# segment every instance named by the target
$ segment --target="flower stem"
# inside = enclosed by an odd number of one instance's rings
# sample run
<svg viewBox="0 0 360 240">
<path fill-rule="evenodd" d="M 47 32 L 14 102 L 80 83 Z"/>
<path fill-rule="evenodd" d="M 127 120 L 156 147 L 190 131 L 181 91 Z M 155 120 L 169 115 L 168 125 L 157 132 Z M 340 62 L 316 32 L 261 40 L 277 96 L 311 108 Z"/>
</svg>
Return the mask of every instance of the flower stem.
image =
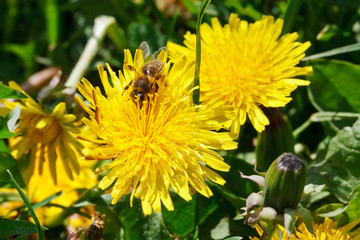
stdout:
<svg viewBox="0 0 360 240">
<path fill-rule="evenodd" d="M 206 9 L 209 4 L 210 4 L 211 0 L 204 0 L 200 6 L 200 10 L 197 17 L 196 34 L 196 55 L 195 70 L 194 87 L 198 87 L 193 91 L 193 100 L 196 105 L 200 104 L 199 103 L 200 95 L 200 89 L 199 76 L 200 72 L 201 54 L 201 39 L 200 28 L 203 17 Z"/>
</svg>

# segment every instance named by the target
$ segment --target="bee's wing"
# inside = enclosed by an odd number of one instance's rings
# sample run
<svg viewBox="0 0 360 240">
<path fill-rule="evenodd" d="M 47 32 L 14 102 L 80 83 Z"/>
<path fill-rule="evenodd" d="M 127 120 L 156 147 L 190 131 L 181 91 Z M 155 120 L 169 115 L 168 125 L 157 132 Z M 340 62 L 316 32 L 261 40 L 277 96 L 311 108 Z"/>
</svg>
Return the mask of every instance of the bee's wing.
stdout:
<svg viewBox="0 0 360 240">
<path fill-rule="evenodd" d="M 150 56 L 150 51 L 149 46 L 146 41 L 142 41 L 138 48 L 138 49 L 142 51 L 144 59 L 145 59 Z"/>
<path fill-rule="evenodd" d="M 158 50 L 152 55 L 152 59 L 157 59 L 163 62 L 167 62 L 166 61 L 168 54 L 168 50 L 166 46 L 162 47 Z"/>
</svg>

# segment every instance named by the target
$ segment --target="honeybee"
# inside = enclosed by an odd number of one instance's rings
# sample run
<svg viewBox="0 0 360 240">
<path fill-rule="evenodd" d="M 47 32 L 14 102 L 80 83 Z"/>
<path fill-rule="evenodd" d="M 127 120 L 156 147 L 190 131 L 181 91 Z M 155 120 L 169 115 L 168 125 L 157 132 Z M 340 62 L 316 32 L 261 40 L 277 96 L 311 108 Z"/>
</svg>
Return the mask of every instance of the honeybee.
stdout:
<svg viewBox="0 0 360 240">
<path fill-rule="evenodd" d="M 141 68 L 140 72 L 136 71 L 133 66 L 127 65 L 130 70 L 135 71 L 135 75 L 134 79 L 130 81 L 130 82 L 124 89 L 126 92 L 131 86 L 131 91 L 130 96 L 135 103 L 139 99 L 141 105 L 143 101 L 149 101 L 149 95 L 157 92 L 159 88 L 159 81 L 163 81 L 165 77 L 163 73 L 165 63 L 157 59 L 158 55 L 164 50 L 167 55 L 167 48 L 165 47 L 161 48 L 156 52 L 152 55 L 150 60 L 148 60 L 150 57 L 150 52 L 148 44 L 144 40 L 140 45 L 138 49 L 142 51 L 145 63 Z"/>
</svg>

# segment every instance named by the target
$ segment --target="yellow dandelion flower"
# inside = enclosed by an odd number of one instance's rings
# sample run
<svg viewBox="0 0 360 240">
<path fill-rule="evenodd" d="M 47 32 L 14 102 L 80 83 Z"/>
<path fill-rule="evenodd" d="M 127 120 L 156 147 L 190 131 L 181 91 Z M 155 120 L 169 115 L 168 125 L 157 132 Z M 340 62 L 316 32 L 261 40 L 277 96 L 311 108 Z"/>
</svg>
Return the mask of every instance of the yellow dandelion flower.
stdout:
<svg viewBox="0 0 360 240">
<path fill-rule="evenodd" d="M 151 94 L 142 97 L 133 87 L 127 88 L 143 69 L 145 62 L 143 52 L 139 48 L 135 54 L 134 61 L 129 50 L 125 50 L 123 74 L 120 70 L 118 76 L 107 66 L 111 81 L 103 67 L 99 65 L 99 73 L 106 95 L 103 95 L 98 87 L 94 88 L 88 80 L 84 79 L 78 85 L 79 92 L 89 101 L 89 108 L 79 99 L 78 100 L 90 117 L 82 120 L 98 135 L 97 146 L 87 150 L 86 159 L 113 159 L 113 161 L 101 170 L 111 169 L 101 181 L 98 186 L 104 190 L 114 183 L 112 191 L 113 204 L 130 189 L 132 190 L 131 200 L 135 197 L 140 198 L 144 214 L 151 214 L 152 209 L 156 212 L 161 212 L 161 201 L 167 209 L 173 210 L 173 204 L 169 192 L 170 188 L 185 200 L 191 200 L 190 187 L 208 198 L 213 194 L 204 181 L 207 179 L 219 184 L 224 184 L 224 180 L 210 168 L 221 171 L 228 171 L 229 167 L 223 160 L 221 156 L 213 150 L 218 149 L 235 149 L 237 144 L 232 139 L 228 133 L 219 133 L 209 130 L 215 128 L 215 122 L 220 122 L 225 112 L 209 110 L 194 105 L 192 101 L 192 85 L 194 69 L 194 63 L 185 60 L 175 63 L 170 69 L 170 62 L 167 62 L 167 51 L 162 51 L 156 59 L 164 64 L 161 75 L 162 80 L 157 82 L 158 88 Z"/>
<path fill-rule="evenodd" d="M 73 172 L 79 175 L 80 166 L 77 159 L 81 156 L 82 146 L 74 135 L 79 132 L 79 129 L 73 126 L 76 116 L 72 114 L 65 114 L 66 106 L 64 102 L 59 103 L 50 113 L 46 111 L 34 100 L 28 95 L 14 82 L 9 82 L 10 87 L 20 91 L 27 95 L 27 99 L 21 99 L 20 103 L 16 102 L 6 102 L 5 104 L 8 108 L 12 108 L 19 104 L 21 108 L 20 125 L 15 131 L 20 134 L 9 139 L 9 145 L 14 158 L 19 159 L 24 155 L 30 154 L 30 161 L 28 165 L 24 167 L 23 176 L 26 182 L 34 172 L 36 164 L 38 167 L 37 171 L 41 174 L 44 170 L 44 164 L 47 164 L 51 173 L 51 177 L 55 183 L 57 182 L 56 163 L 61 161 L 67 176 L 73 180 Z"/>
<path fill-rule="evenodd" d="M 354 224 L 349 224 L 345 226 L 340 228 L 336 228 L 337 223 L 329 218 L 325 218 L 324 222 L 320 224 L 315 224 L 314 229 L 314 234 L 310 233 L 307 229 L 304 223 L 301 223 L 297 228 L 295 232 L 288 238 L 285 230 L 282 226 L 278 225 L 279 227 L 269 240 L 299 240 L 297 239 L 306 240 L 341 240 L 360 239 L 360 236 L 354 238 L 350 236 L 348 232 L 351 228 L 360 222 L 359 220 Z M 260 235 L 264 232 L 259 225 L 256 225 L 255 227 L 259 235 Z M 259 240 L 259 238 L 255 237 L 254 238 L 250 237 L 251 240 Z"/>
<path fill-rule="evenodd" d="M 299 86 L 305 86 L 310 82 L 294 78 L 300 75 L 309 75 L 312 71 L 312 67 L 295 67 L 304 56 L 304 52 L 310 46 L 310 42 L 303 43 L 295 42 L 299 34 L 293 33 L 280 36 L 284 20 L 279 19 L 275 21 L 272 16 L 263 16 L 261 20 L 251 24 L 245 21 L 240 20 L 236 14 L 230 14 L 229 23 L 222 27 L 217 18 L 213 18 L 211 27 L 207 24 L 202 24 L 201 29 L 202 42 L 201 49 L 200 90 L 200 102 L 212 106 L 233 105 L 234 117 L 231 123 L 231 131 L 237 134 L 248 116 L 255 129 L 260 132 L 264 130 L 265 125 L 269 125 L 269 121 L 259 106 L 270 107 L 281 107 L 286 105 L 291 99 L 289 94 Z M 188 32 L 184 35 L 184 43 L 186 47 L 170 42 L 167 45 L 169 49 L 170 57 L 173 61 L 177 61 L 185 55 L 195 60 L 196 35 Z"/>
</svg>

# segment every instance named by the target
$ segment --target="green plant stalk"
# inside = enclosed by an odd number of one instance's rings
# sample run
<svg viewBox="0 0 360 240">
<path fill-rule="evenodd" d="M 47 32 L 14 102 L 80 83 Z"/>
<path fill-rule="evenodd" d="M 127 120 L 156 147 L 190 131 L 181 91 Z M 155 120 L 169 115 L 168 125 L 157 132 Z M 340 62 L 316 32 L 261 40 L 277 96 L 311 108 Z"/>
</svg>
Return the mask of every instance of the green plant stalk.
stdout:
<svg viewBox="0 0 360 240">
<path fill-rule="evenodd" d="M 205 11 L 209 4 L 210 4 L 211 0 L 204 0 L 200 6 L 200 10 L 197 17 L 196 34 L 196 55 L 195 70 L 194 87 L 196 88 L 193 92 L 193 98 L 194 104 L 198 105 L 200 102 L 200 88 L 199 77 L 200 73 L 201 55 L 201 35 L 200 30 L 201 24 Z"/>
<path fill-rule="evenodd" d="M 321 122 L 334 121 L 348 119 L 356 118 L 360 118 L 360 114 L 358 113 L 344 112 L 319 112 L 312 114 L 309 119 L 308 119 L 301 125 L 296 129 L 293 131 L 293 135 L 296 140 L 300 134 L 309 127 L 312 122 Z"/>
<path fill-rule="evenodd" d="M 39 238 L 39 240 L 44 240 L 44 232 L 42 227 L 36 215 L 32 206 L 26 197 L 24 193 L 21 189 L 19 185 L 18 185 L 11 172 L 9 171 L 11 170 L 7 170 L 8 173 L 10 177 L 10 181 L 11 181 L 21 197 L 25 204 L 28 209 L 28 210 L 34 221 L 36 226 Z"/>
<path fill-rule="evenodd" d="M 289 0 L 286 10 L 283 17 L 284 21 L 284 23 L 282 31 L 282 35 L 289 33 L 294 23 L 295 19 L 298 14 L 302 1 L 303 0 Z"/>
<path fill-rule="evenodd" d="M 95 23 L 93 28 L 93 32 L 92 36 L 88 41 L 79 59 L 71 73 L 64 86 L 72 91 L 67 92 L 72 95 L 76 90 L 76 85 L 82 78 L 86 70 L 97 53 L 102 42 L 109 28 L 114 24 L 116 24 L 115 18 L 110 16 L 100 16 L 95 19 Z"/>
</svg>

